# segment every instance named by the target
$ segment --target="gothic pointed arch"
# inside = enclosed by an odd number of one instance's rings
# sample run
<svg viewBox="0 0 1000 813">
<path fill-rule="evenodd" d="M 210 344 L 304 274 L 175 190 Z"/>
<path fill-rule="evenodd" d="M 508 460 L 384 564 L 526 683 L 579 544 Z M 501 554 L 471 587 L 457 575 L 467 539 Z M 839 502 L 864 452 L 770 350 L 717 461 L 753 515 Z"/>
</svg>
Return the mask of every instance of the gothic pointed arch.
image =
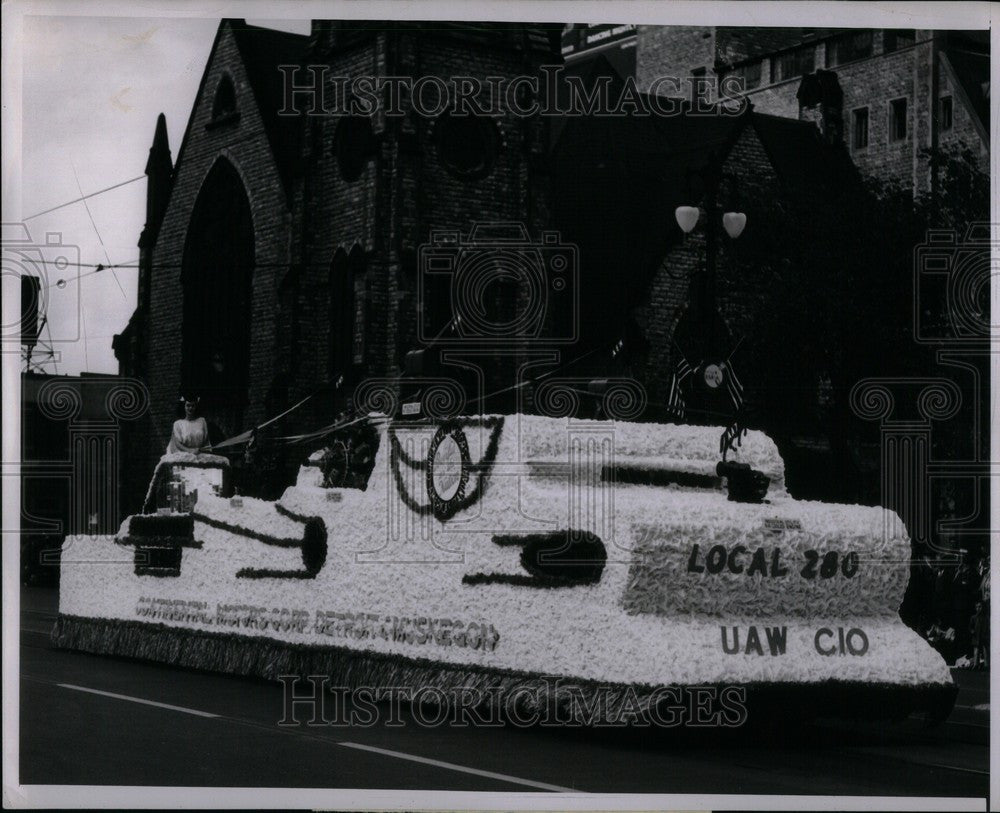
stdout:
<svg viewBox="0 0 1000 813">
<path fill-rule="evenodd" d="M 232 79 L 228 74 L 224 74 L 217 85 L 213 101 L 212 116 L 212 120 L 218 120 L 237 113 L 237 106 L 235 88 Z"/>
<path fill-rule="evenodd" d="M 196 200 L 186 238 L 181 272 L 183 295 L 182 386 L 200 393 L 206 404 L 230 415 L 239 415 L 247 404 L 249 379 L 255 237 L 250 205 L 244 185 L 234 166 L 221 157 L 207 175 Z"/>
<path fill-rule="evenodd" d="M 329 375 L 332 383 L 342 376 L 345 381 L 352 381 L 356 372 L 364 363 L 367 308 L 367 258 L 362 248 L 356 243 L 349 253 L 342 248 L 337 250 L 330 268 L 329 356 L 330 362 Z"/>
</svg>

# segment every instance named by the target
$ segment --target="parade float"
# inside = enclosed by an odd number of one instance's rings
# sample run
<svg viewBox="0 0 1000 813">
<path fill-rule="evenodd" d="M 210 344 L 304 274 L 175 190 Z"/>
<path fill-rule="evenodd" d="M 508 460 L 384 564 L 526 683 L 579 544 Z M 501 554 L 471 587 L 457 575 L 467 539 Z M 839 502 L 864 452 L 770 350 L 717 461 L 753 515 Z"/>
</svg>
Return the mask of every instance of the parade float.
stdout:
<svg viewBox="0 0 1000 813">
<path fill-rule="evenodd" d="M 331 449 L 317 451 L 301 466 L 296 482 L 275 502 L 228 495 L 226 458 L 198 455 L 167 457 L 158 465 L 143 514 L 127 517 L 116 536 L 67 538 L 62 562 L 59 616 L 52 640 L 60 647 L 274 679 L 289 675 L 322 675 L 350 690 L 408 686 L 434 701 L 455 690 L 518 695 L 548 708 L 576 702 L 573 718 L 591 722 L 630 715 L 697 725 L 738 725 L 754 715 L 901 717 L 920 710 L 940 719 L 950 711 L 956 691 L 945 661 L 897 615 L 909 577 L 910 544 L 894 514 L 885 508 L 797 501 L 785 489 L 783 462 L 771 438 L 751 430 L 721 463 L 720 428 L 520 415 L 431 418 L 370 415 L 371 459 L 355 479 L 330 478 Z"/>
</svg>

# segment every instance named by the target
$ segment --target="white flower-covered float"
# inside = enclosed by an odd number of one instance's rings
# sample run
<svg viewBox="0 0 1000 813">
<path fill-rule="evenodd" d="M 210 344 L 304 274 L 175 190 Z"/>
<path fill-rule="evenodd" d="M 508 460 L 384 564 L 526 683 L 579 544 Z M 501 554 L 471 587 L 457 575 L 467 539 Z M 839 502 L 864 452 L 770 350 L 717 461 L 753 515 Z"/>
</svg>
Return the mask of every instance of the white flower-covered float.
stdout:
<svg viewBox="0 0 1000 813">
<path fill-rule="evenodd" d="M 909 571 L 910 545 L 893 513 L 881 508 L 797 501 L 785 491 L 783 463 L 774 443 L 761 432 L 748 432 L 738 449 L 738 465 L 718 465 L 720 428 L 511 415 L 411 420 L 370 415 L 377 451 L 362 487 L 330 488 L 317 452 L 277 502 L 220 496 L 224 461 L 169 461 L 176 475 L 202 485 L 191 513 L 148 513 L 128 518 L 116 536 L 68 539 L 61 577 L 60 614 L 53 636 L 59 646 L 272 678 L 287 675 L 328 675 L 333 686 L 498 690 L 530 689 L 535 700 L 577 702 L 589 720 L 602 717 L 683 706 L 679 692 L 702 691 L 686 719 L 731 726 L 761 710 L 824 715 L 903 716 L 918 709 L 945 716 L 957 693 L 943 658 L 898 618 Z M 763 482 L 763 501 L 734 501 Z"/>
</svg>

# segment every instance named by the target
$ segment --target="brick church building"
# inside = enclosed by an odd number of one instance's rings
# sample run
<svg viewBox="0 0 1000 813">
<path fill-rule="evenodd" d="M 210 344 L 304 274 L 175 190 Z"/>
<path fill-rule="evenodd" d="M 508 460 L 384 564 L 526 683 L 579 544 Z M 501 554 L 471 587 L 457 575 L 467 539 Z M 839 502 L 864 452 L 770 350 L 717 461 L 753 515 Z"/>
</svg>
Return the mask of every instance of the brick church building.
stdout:
<svg viewBox="0 0 1000 813">
<path fill-rule="evenodd" d="M 520 222 L 535 236 L 548 217 L 541 184 L 545 141 L 540 121 L 508 115 L 470 127 L 456 119 L 282 116 L 284 79 L 278 65 L 327 65 L 331 76 L 439 75 L 510 76 L 533 74 L 557 52 L 559 27 L 337 23 L 316 20 L 308 37 L 223 20 L 220 24 L 175 161 L 160 118 L 149 154 L 147 220 L 141 237 L 138 308 L 114 344 L 121 371 L 147 381 L 153 405 L 127 446 L 133 508 L 167 442 L 182 388 L 199 392 L 209 425 L 226 438 L 253 426 L 325 385 L 328 390 L 291 416 L 282 428 L 311 428 L 331 421 L 352 386 L 369 377 L 397 375 L 408 351 L 416 348 L 417 249 L 434 229 L 468 231 L 474 222 Z"/>
<path fill-rule="evenodd" d="M 673 217 L 677 205 L 700 205 L 708 178 L 724 179 L 719 205 L 737 212 L 746 199 L 794 195 L 821 203 L 828 189 L 858 176 L 843 143 L 823 122 L 824 94 L 803 99 L 798 116 L 768 115 L 765 103 L 730 116 L 520 116 L 506 108 L 494 117 L 358 116 L 285 115 L 283 66 L 328 66 L 328 76 L 532 76 L 544 65 L 560 64 L 562 26 L 420 23 L 367 24 L 314 21 L 308 37 L 223 20 L 218 30 L 175 160 L 161 116 L 148 157 L 147 223 L 141 237 L 138 307 L 114 345 L 122 373 L 140 378 L 150 386 L 151 411 L 133 427 L 126 449 L 126 509 L 135 509 L 168 438 L 181 390 L 198 391 L 217 442 L 258 425 L 310 395 L 315 397 L 281 421 L 281 433 L 302 432 L 332 423 L 358 384 L 374 378 L 395 382 L 416 350 L 435 350 L 435 337 L 421 332 L 419 308 L 442 308 L 444 294 L 432 290 L 421 298 L 420 251 L 441 230 L 467 237 L 475 224 L 519 224 L 523 241 L 544 245 L 554 232 L 576 250 L 578 310 L 572 344 L 556 347 L 577 378 L 628 376 L 645 386 L 652 417 L 662 417 L 680 339 L 698 333 L 704 307 L 714 307 L 720 353 L 750 330 L 767 280 L 747 268 L 719 228 L 683 233 Z M 502 388 L 536 350 L 524 346 L 489 367 L 487 389 Z M 719 253 L 712 301 L 694 294 L 707 251 Z M 582 78 L 622 71 L 604 58 L 574 67 Z M 496 411 L 531 407 L 507 397 L 482 406 Z M 428 355 L 426 371 L 443 374 L 439 356 Z M 651 44 L 639 42 L 639 73 Z"/>
</svg>

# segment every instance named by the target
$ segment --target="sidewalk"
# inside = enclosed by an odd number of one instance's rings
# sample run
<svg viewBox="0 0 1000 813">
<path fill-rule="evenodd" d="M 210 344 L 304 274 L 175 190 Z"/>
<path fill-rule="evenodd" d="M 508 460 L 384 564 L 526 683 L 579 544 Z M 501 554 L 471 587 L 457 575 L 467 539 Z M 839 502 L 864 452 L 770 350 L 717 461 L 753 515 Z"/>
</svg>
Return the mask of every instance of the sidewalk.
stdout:
<svg viewBox="0 0 1000 813">
<path fill-rule="evenodd" d="M 21 610 L 22 618 L 27 610 L 34 614 L 43 614 L 55 617 L 58 607 L 58 588 L 40 587 L 30 587 L 22 586 L 20 590 Z"/>
<path fill-rule="evenodd" d="M 58 589 L 47 587 L 28 587 L 22 586 L 20 592 L 20 625 L 21 639 L 23 644 L 26 635 L 32 636 L 36 643 L 46 646 L 55 621 L 58 609 Z"/>
<path fill-rule="evenodd" d="M 953 679 L 959 687 L 959 693 L 955 708 L 962 708 L 988 714 L 989 710 L 989 682 L 990 670 L 959 669 L 951 669 Z"/>
</svg>

